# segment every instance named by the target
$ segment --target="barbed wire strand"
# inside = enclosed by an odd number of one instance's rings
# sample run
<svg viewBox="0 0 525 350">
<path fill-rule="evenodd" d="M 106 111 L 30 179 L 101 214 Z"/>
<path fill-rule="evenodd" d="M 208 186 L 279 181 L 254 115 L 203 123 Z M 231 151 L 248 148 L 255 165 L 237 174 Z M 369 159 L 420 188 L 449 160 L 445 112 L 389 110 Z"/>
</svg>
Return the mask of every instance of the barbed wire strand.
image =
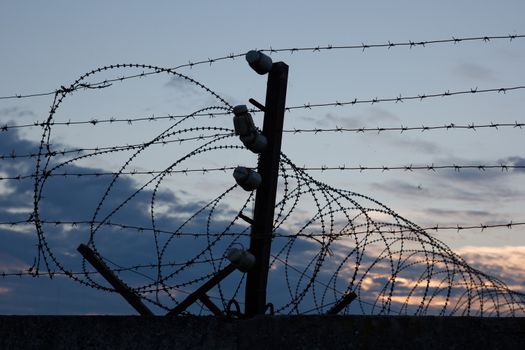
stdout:
<svg viewBox="0 0 525 350">
<path fill-rule="evenodd" d="M 508 92 L 525 89 L 525 85 L 518 85 L 516 86 L 480 89 L 476 87 L 466 90 L 460 90 L 454 91 L 446 90 L 445 92 L 433 93 L 423 93 L 415 95 L 380 98 L 379 97 L 362 99 L 355 98 L 351 100 L 319 103 L 306 103 L 299 105 L 286 106 L 285 110 L 289 112 L 300 109 L 312 109 L 317 108 L 350 106 L 362 104 L 369 104 L 371 105 L 383 102 L 390 103 L 401 103 L 407 101 L 420 101 L 438 98 L 456 96 L 462 96 L 476 94 L 485 94 L 492 93 L 505 94 Z M 170 115 L 157 117 L 153 116 L 149 117 L 142 117 L 133 119 L 129 118 L 119 119 L 114 118 L 104 119 L 93 119 L 81 121 L 54 122 L 49 125 L 63 125 L 67 126 L 76 125 L 85 125 L 89 124 L 95 126 L 110 123 L 123 123 L 132 124 L 138 121 L 142 121 L 172 120 L 184 118 L 182 115 Z M 43 127 L 47 123 L 35 121 L 29 124 L 11 125 L 5 124 L 0 127 L 0 131 L 7 131 L 11 129 L 38 127 Z M 192 116 L 195 116 L 214 118 L 220 116 L 231 115 L 231 110 L 227 112 L 207 113 L 196 113 Z M 512 126 L 521 128 L 523 124 L 515 122 Z M 257 109 L 251 109 L 252 114 L 262 112 Z M 361 128 L 352 131 L 363 131 Z"/>
<path fill-rule="evenodd" d="M 518 171 L 525 169 L 525 165 L 513 164 L 483 164 L 469 165 L 453 164 L 441 165 L 432 163 L 425 165 L 397 165 L 365 166 L 361 165 L 357 166 L 348 166 L 344 164 L 333 166 L 320 165 L 322 166 L 298 166 L 297 169 L 304 171 L 328 172 L 329 171 L 357 171 L 361 172 L 370 171 L 379 171 L 383 172 L 394 171 L 402 171 L 406 172 L 421 171 L 436 172 L 439 170 L 453 170 L 457 172 L 464 170 L 476 170 L 482 172 L 489 170 L 498 170 L 502 172 L 509 172 L 514 169 Z M 21 174 L 9 176 L 0 176 L 0 181 L 4 180 L 14 180 L 19 181 L 37 178 L 44 176 L 45 178 L 60 177 L 64 178 L 69 177 L 112 177 L 124 175 L 133 176 L 145 176 L 170 175 L 181 174 L 186 175 L 194 173 L 199 173 L 204 175 L 208 173 L 217 172 L 227 173 L 229 171 L 235 170 L 236 166 L 224 166 L 216 168 L 189 168 L 178 170 L 147 170 L 141 171 L 137 170 L 125 171 L 103 171 L 86 173 L 76 172 L 53 172 L 49 171 L 43 175 L 27 174 Z"/>
<path fill-rule="evenodd" d="M 525 34 L 509 34 L 507 35 L 477 36 L 469 37 L 455 37 L 444 39 L 411 41 L 391 42 L 375 44 L 367 44 L 363 43 L 355 45 L 323 45 L 304 47 L 297 47 L 260 49 L 261 52 L 266 52 L 271 54 L 276 53 L 286 52 L 290 53 L 332 51 L 339 50 L 362 50 L 363 52 L 368 49 L 381 48 L 391 49 L 397 47 L 406 47 L 410 48 L 419 47 L 426 47 L 438 44 L 458 44 L 468 42 L 481 42 L 488 43 L 492 41 L 505 40 L 512 42 L 517 39 L 525 38 Z M 89 84 L 84 83 L 71 87 L 67 87 L 63 86 L 59 89 L 52 91 L 38 93 L 18 94 L 0 96 L 0 100 L 18 99 L 48 96 L 53 96 L 65 92 L 71 92 L 80 89 L 91 89 L 104 88 L 115 82 L 121 82 L 128 79 L 141 78 L 158 72 L 140 72 L 142 73 L 117 78 Z M 245 55 L 245 53 L 230 53 L 230 54 L 219 57 L 185 63 L 169 69 L 174 71 L 183 68 L 192 68 L 198 66 L 207 64 L 211 65 L 217 62 L 236 59 Z"/>
</svg>

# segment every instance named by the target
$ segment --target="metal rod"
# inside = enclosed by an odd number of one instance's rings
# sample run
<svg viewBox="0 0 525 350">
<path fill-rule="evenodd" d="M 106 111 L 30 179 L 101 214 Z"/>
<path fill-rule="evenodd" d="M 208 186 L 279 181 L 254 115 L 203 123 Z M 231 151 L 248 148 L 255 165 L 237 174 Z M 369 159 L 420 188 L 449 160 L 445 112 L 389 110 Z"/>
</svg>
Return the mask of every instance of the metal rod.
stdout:
<svg viewBox="0 0 525 350">
<path fill-rule="evenodd" d="M 142 302 L 140 298 L 123 282 L 117 277 L 101 259 L 97 256 L 95 252 L 86 245 L 80 244 L 77 249 L 84 258 L 107 280 L 115 289 L 140 315 L 147 316 L 152 316 L 153 314 Z"/>
<path fill-rule="evenodd" d="M 250 97 L 249 102 L 260 110 L 264 112 L 266 108 L 265 107 L 264 105 L 263 105 L 259 102 L 252 98 L 251 99 Z"/>
<path fill-rule="evenodd" d="M 224 316 L 224 315 L 221 309 L 214 304 L 206 294 L 204 294 L 200 296 L 199 299 L 205 306 L 217 316 Z"/>
<path fill-rule="evenodd" d="M 357 298 L 357 296 L 354 292 L 350 292 L 350 293 L 344 295 L 341 300 L 332 307 L 327 313 L 327 315 L 335 315 L 337 314 L 348 305 L 355 299 Z"/>
<path fill-rule="evenodd" d="M 274 218 L 282 135 L 284 119 L 288 72 L 288 65 L 282 62 L 278 62 L 273 64 L 268 77 L 263 129 L 262 133 L 267 139 L 268 143 L 259 160 L 258 171 L 262 178 L 262 184 L 257 188 L 253 221 L 251 232 L 250 251 L 255 257 L 255 265 L 247 274 L 245 301 L 245 313 L 247 317 L 264 314 L 266 306 L 266 294 L 269 264 Z"/>
<path fill-rule="evenodd" d="M 180 303 L 176 307 L 169 311 L 166 315 L 171 316 L 175 316 L 186 310 L 189 306 L 199 299 L 202 301 L 201 297 L 212 288 L 219 283 L 231 273 L 236 270 L 236 265 L 230 264 L 221 270 L 209 280 L 196 290 L 188 296 Z"/>
<path fill-rule="evenodd" d="M 239 212 L 239 217 L 251 225 L 253 224 L 253 219 L 250 218 L 245 215 L 241 212 L 240 214 Z"/>
</svg>

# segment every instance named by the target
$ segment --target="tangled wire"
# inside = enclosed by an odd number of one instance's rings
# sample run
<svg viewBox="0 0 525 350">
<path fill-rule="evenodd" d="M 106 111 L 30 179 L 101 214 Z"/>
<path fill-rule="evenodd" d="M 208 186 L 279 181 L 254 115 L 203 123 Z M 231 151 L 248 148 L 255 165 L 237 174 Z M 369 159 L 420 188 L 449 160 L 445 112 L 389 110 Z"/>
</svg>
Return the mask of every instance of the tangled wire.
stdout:
<svg viewBox="0 0 525 350">
<path fill-rule="evenodd" d="M 34 188 L 34 209 L 32 217 L 38 238 L 38 253 L 31 271 L 59 271 L 82 285 L 115 293 L 91 267 L 58 237 L 58 224 L 63 224 L 62 235 L 74 236 L 76 243 L 85 243 L 101 257 L 143 302 L 159 310 L 170 310 L 229 263 L 225 253 L 231 246 L 249 246 L 250 228 L 243 218 L 253 205 L 254 193 L 244 191 L 237 184 L 226 185 L 208 200 L 186 201 L 172 193 L 188 164 L 201 164 L 212 159 L 226 161 L 246 152 L 230 127 L 210 126 L 212 118 L 202 125 L 193 117 L 204 113 L 231 112 L 232 106 L 211 89 L 189 77 L 170 69 L 145 65 L 125 64 L 103 67 L 85 74 L 68 87 L 57 90 L 47 121 L 42 124 L 43 132 L 36 161 Z M 500 280 L 470 266 L 442 242 L 376 200 L 351 191 L 338 189 L 316 180 L 281 153 L 280 182 L 276 207 L 267 296 L 277 314 L 323 314 L 349 292 L 355 292 L 358 298 L 344 309 L 344 313 L 381 314 L 511 316 L 524 315 L 525 295 L 511 290 Z M 149 140 L 133 145 L 62 154 L 54 148 L 52 130 L 58 110 L 67 96 L 78 92 L 79 88 L 107 89 L 108 83 L 90 84 L 89 79 L 100 73 L 117 69 L 145 70 L 152 74 L 168 74 L 191 84 L 218 101 L 219 105 L 199 109 L 178 120 Z M 125 153 L 124 161 L 110 175 L 89 183 L 81 176 L 64 179 L 52 174 L 74 172 L 87 160 L 92 162 Z M 233 299 L 243 301 L 245 274 L 237 271 L 221 282 L 208 294 L 226 309 Z M 157 153 L 159 147 L 169 148 L 170 160 L 161 170 L 144 177 L 134 176 L 134 165 L 139 159 L 148 158 L 148 151 Z M 57 194 L 68 197 L 68 202 L 87 202 L 74 218 L 54 218 L 53 199 Z M 96 203 L 89 203 L 83 196 L 90 185 L 98 195 Z M 216 192 L 218 186 L 208 186 L 205 179 L 195 185 L 208 193 Z M 59 193 L 64 181 L 76 181 L 70 193 Z M 187 312 L 200 315 L 208 310 L 196 303 Z M 206 178 L 206 166 L 201 175 Z M 63 259 L 70 254 L 75 259 Z"/>
</svg>

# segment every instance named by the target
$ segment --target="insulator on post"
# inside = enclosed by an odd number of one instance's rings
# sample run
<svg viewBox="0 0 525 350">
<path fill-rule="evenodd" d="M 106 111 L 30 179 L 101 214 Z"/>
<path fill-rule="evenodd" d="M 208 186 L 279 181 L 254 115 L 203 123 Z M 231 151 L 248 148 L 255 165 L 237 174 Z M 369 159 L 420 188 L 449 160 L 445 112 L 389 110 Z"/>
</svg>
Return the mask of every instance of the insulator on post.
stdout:
<svg viewBox="0 0 525 350">
<path fill-rule="evenodd" d="M 233 173 L 233 176 L 237 184 L 247 191 L 252 191 L 256 189 L 262 183 L 262 178 L 260 174 L 251 169 L 244 167 L 236 167 Z"/>
<path fill-rule="evenodd" d="M 262 75 L 266 74 L 271 71 L 273 63 L 272 64 L 272 59 L 268 56 L 258 51 L 252 50 L 246 53 L 245 57 L 251 68 L 255 70 L 258 74 Z"/>
<path fill-rule="evenodd" d="M 250 150 L 255 153 L 260 153 L 264 151 L 267 145 L 267 140 L 265 136 L 259 133 L 248 110 L 246 105 L 239 105 L 234 107 L 233 111 L 234 115 L 233 121 L 236 135 L 239 135 L 241 140 L 246 147 Z"/>
<path fill-rule="evenodd" d="M 240 139 L 247 148 L 253 152 L 258 154 L 263 152 L 265 149 L 267 145 L 267 140 L 265 136 L 259 133 L 254 133 L 247 136 L 240 136 Z"/>
<path fill-rule="evenodd" d="M 233 247 L 228 250 L 226 257 L 229 261 L 235 265 L 240 271 L 245 272 L 249 271 L 255 263 L 255 256 L 248 251 L 243 249 Z"/>
<path fill-rule="evenodd" d="M 243 136 L 251 134 L 253 131 L 257 131 L 255 125 L 246 105 L 238 105 L 233 108 L 234 116 L 233 120 L 234 124 L 235 134 Z"/>
</svg>

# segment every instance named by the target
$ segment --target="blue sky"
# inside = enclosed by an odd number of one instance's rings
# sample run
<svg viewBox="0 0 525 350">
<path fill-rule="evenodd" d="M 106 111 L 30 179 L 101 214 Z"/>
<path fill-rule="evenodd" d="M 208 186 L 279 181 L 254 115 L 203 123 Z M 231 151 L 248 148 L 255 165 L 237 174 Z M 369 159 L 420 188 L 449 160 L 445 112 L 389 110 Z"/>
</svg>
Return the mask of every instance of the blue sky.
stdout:
<svg viewBox="0 0 525 350">
<path fill-rule="evenodd" d="M 359 3 L 347 1 L 228 2 L 194 1 L 190 3 L 122 1 L 81 3 L 25 1 L 0 4 L 0 78 L 0 96 L 48 92 L 73 83 L 80 75 L 102 66 L 123 63 L 137 63 L 163 67 L 173 67 L 257 49 L 376 44 L 470 37 L 523 35 L 523 1 L 444 1 L 429 3 L 410 1 Z M 273 61 L 285 61 L 290 67 L 287 106 L 360 100 L 520 86 L 524 85 L 525 38 L 404 47 L 281 52 L 272 54 Z M 311 171 L 309 175 L 332 186 L 370 196 L 421 227 L 492 224 L 524 222 L 523 169 L 450 170 L 429 171 Z M 283 152 L 297 165 L 311 167 L 385 167 L 429 165 L 525 165 L 523 129 L 509 126 L 496 128 L 459 129 L 424 131 L 286 133 L 283 139 Z M 293 110 L 285 115 L 285 129 L 369 128 L 523 123 L 523 89 L 502 93 L 470 94 L 440 98 Z M 169 74 L 156 74 L 146 78 L 132 79 L 101 90 L 80 90 L 67 96 L 54 118 L 57 122 L 181 115 L 221 102 L 203 90 Z M 132 313 L 128 306 L 114 295 L 87 288 L 64 278 L 42 278 L 0 279 L 1 313 Z M 525 243 L 522 225 L 511 229 L 441 230 L 431 233 L 475 265 L 497 274 L 515 288 L 523 290 Z M 169 229 L 234 184 L 229 171 L 168 176 L 158 190 L 162 225 Z M 50 140 L 55 150 L 114 146 L 147 142 L 170 126 L 170 121 L 54 126 Z M 253 73 L 242 57 L 178 69 L 216 92 L 232 105 L 245 104 L 250 97 L 264 102 L 266 78 Z M 46 186 L 42 209 L 47 220 L 90 220 L 107 186 L 104 178 L 53 179 Z M 30 226 L 21 230 L 0 225 L 0 272 L 16 272 L 30 267 L 36 254 L 36 234 Z M 54 96 L 29 98 L 0 100 L 0 125 L 12 126 L 46 120 Z M 0 180 L 1 222 L 26 218 L 31 211 L 33 182 L 29 180 Z M 178 170 L 240 166 L 256 166 L 256 157 L 240 149 L 214 151 L 183 161 Z M 186 142 L 148 148 L 129 164 L 128 170 L 162 170 L 195 146 Z M 154 250 L 151 236 L 128 238 L 131 247 L 118 249 L 102 234 L 100 248 L 124 264 L 149 264 Z M 37 151 L 43 130 L 39 127 L 26 127 L 0 132 L 0 154 L 23 154 Z M 125 163 L 131 153 L 121 152 L 80 159 L 63 168 L 70 171 L 113 171 Z M 80 268 L 74 247 L 88 235 L 68 235 L 73 229 L 52 237 L 53 246 L 70 269 Z M 118 219 L 129 225 L 148 222 L 149 186 Z M 122 179 L 102 206 L 101 215 L 148 179 L 148 175 Z M 215 229 L 225 226 L 247 197 L 242 191 L 234 191 L 220 207 Z M 0 174 L 5 177 L 34 172 L 34 159 L 0 159 Z M 229 116 L 186 120 L 180 128 L 202 127 L 233 128 Z M 143 69 L 116 69 L 95 74 L 86 81 L 94 82 L 139 72 Z M 308 218 L 314 208 L 305 204 L 295 221 Z M 191 229 L 200 230 L 205 224 L 205 218 L 196 218 Z M 174 260 L 181 261 L 186 252 L 173 249 Z M 261 125 L 263 116 L 255 114 L 255 122 Z M 200 130 L 179 135 L 199 136 Z M 186 243 L 192 249 L 199 250 L 198 244 Z M 297 256 L 309 252 L 305 245 Z M 53 161 L 72 159 L 71 154 Z"/>
</svg>

